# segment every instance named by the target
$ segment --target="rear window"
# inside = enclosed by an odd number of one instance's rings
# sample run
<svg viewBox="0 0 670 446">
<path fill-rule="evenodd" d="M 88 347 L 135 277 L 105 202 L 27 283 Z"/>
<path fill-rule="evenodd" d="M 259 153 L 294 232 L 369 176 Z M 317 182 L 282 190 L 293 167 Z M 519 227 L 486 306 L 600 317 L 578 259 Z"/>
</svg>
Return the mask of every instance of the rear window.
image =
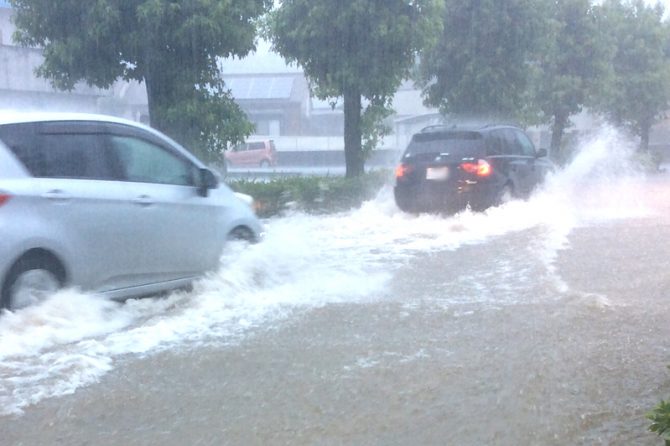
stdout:
<svg viewBox="0 0 670 446">
<path fill-rule="evenodd" d="M 450 132 L 446 133 L 423 133 L 415 134 L 412 139 L 406 150 L 405 155 L 413 155 L 439 153 L 448 153 L 453 156 L 460 157 L 475 156 L 483 151 L 484 143 L 481 134 L 474 132 Z"/>
</svg>

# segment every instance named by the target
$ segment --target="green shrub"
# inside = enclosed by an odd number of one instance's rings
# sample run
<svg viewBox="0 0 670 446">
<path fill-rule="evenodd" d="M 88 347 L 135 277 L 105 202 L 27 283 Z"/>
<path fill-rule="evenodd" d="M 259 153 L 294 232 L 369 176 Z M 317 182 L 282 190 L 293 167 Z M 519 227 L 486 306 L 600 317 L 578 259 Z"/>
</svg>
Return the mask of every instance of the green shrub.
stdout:
<svg viewBox="0 0 670 446">
<path fill-rule="evenodd" d="M 390 172 L 386 170 L 377 170 L 356 178 L 349 178 L 338 176 L 301 176 L 274 178 L 268 181 L 253 179 L 232 180 L 227 183 L 232 190 L 250 195 L 255 199 L 258 216 L 265 217 L 276 215 L 288 209 L 293 208 L 312 213 L 323 213 L 347 210 L 359 206 L 365 201 L 373 198 L 382 187 L 390 179 Z"/>
<path fill-rule="evenodd" d="M 652 424 L 650 425 L 649 430 L 656 433 L 664 439 L 666 446 L 670 446 L 670 402 L 666 402 L 662 400 L 654 409 L 647 414 L 647 418 L 651 420 Z"/>
</svg>

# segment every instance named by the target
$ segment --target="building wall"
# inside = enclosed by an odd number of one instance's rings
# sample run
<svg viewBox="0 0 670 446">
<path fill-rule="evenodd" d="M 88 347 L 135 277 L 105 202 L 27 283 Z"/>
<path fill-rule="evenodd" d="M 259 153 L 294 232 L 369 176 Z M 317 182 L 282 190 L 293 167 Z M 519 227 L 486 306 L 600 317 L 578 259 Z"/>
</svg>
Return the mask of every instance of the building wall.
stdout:
<svg viewBox="0 0 670 446">
<path fill-rule="evenodd" d="M 35 71 L 43 62 L 41 49 L 22 47 L 14 44 L 11 38 L 15 28 L 11 21 L 12 10 L 8 7 L 6 2 L 0 1 L 0 109 L 31 111 L 61 111 L 109 114 L 135 120 L 140 120 L 147 115 L 146 91 L 142 85 L 135 82 L 118 82 L 109 89 L 101 89 L 87 86 L 84 82 L 78 83 L 72 91 L 64 91 L 53 88 L 48 80 L 36 76 Z"/>
<path fill-rule="evenodd" d="M 11 23 L 11 9 L 3 5 L 3 4 L 0 0 L 0 45 L 13 45 L 11 38 L 12 34 L 14 30 L 14 27 Z"/>
</svg>

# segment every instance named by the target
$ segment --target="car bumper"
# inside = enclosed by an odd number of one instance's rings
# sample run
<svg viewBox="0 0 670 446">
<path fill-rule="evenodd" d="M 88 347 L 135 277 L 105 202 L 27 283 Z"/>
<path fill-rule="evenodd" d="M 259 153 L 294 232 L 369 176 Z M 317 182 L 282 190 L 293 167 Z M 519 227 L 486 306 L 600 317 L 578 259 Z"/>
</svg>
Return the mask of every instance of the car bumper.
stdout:
<svg viewBox="0 0 670 446">
<path fill-rule="evenodd" d="M 399 184 L 394 187 L 394 194 L 396 203 L 401 210 L 409 212 L 456 212 L 464 209 L 469 206 L 476 210 L 484 209 L 496 203 L 499 188 L 495 183 L 487 182 L 458 181 L 454 183 L 446 184 L 436 182 L 432 183 L 427 182 L 413 185 L 405 185 Z"/>
</svg>

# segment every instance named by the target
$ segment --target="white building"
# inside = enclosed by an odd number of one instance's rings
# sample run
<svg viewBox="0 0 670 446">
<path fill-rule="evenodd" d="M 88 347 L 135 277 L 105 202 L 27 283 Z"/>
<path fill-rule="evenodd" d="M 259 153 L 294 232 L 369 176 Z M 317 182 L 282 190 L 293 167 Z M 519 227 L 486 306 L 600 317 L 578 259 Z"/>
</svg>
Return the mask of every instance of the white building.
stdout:
<svg viewBox="0 0 670 446">
<path fill-rule="evenodd" d="M 73 91 L 68 92 L 53 88 L 47 80 L 37 77 L 34 72 L 41 64 L 43 60 L 41 49 L 35 48 L 27 48 L 16 45 L 11 38 L 15 28 L 11 20 L 12 10 L 9 4 L 4 0 L 0 0 L 0 109 L 15 110 L 67 111 L 109 114 L 139 121 L 146 121 L 148 117 L 146 90 L 139 83 L 118 82 L 108 89 L 89 87 L 83 83 L 78 84 Z"/>
</svg>

